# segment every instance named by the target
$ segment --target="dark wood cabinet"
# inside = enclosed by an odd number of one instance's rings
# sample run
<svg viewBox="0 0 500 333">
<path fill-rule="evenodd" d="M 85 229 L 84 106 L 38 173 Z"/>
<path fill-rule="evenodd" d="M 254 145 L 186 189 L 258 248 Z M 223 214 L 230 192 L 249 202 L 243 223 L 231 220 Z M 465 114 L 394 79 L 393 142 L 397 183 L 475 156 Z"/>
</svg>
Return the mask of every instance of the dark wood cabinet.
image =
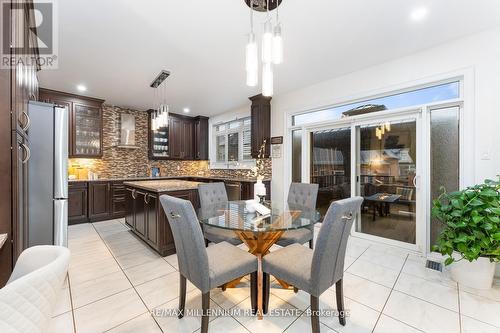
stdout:
<svg viewBox="0 0 500 333">
<path fill-rule="evenodd" d="M 269 158 L 270 154 L 271 116 L 271 97 L 265 97 L 260 94 L 249 98 L 252 102 L 251 107 L 251 154 L 252 158 L 258 158 L 260 149 L 265 140 L 266 142 L 264 156 L 264 158 Z"/>
<path fill-rule="evenodd" d="M 208 125 L 208 117 L 199 116 L 194 118 L 194 160 L 209 160 L 208 149 L 208 140 L 209 142 L 208 133 L 209 132 Z"/>
<path fill-rule="evenodd" d="M 135 194 L 135 190 L 131 188 L 126 188 L 125 201 L 126 212 L 125 213 L 125 222 L 133 231 L 135 228 L 135 214 L 136 210 L 135 206 L 136 202 Z"/>
<path fill-rule="evenodd" d="M 102 106 L 104 100 L 41 88 L 39 92 L 39 100 L 44 102 L 53 103 L 67 108 L 69 113 L 69 145 L 68 150 L 70 158 L 98 158 L 102 157 L 102 139 L 103 135 L 102 130 L 103 123 L 102 116 Z"/>
<path fill-rule="evenodd" d="M 27 212 L 29 205 L 27 198 L 28 181 L 27 174 L 29 159 L 29 143 L 26 136 L 29 126 L 28 101 L 38 99 L 38 66 L 26 66 L 27 61 L 33 62 L 39 55 L 37 47 L 37 41 L 30 29 L 36 26 L 32 0 L 20 2 L 8 1 L 1 3 L 5 12 L 2 18 L 3 36 L 10 36 L 10 40 L 4 41 L 8 48 L 9 42 L 13 47 L 3 50 L 6 59 L 10 57 L 15 65 L 10 68 L 1 67 L 0 72 L 0 154 L 0 187 L 3 191 L 0 203 L 0 234 L 7 234 L 7 241 L 0 249 L 0 288 L 4 286 L 10 275 L 19 255 L 27 247 L 27 231 L 28 219 Z M 16 9 L 16 16 L 8 12 L 10 3 L 10 9 Z"/>
<path fill-rule="evenodd" d="M 135 229 L 134 229 L 140 236 L 144 237 L 146 233 L 146 228 L 147 224 L 146 217 L 146 202 L 145 202 L 147 194 L 142 192 L 137 191 L 135 195 L 135 202 L 136 200 L 135 207 L 136 211 L 135 212 Z"/>
<path fill-rule="evenodd" d="M 15 195 L 12 198 L 13 207 L 12 214 L 12 219 L 17 222 L 12 226 L 12 234 L 14 241 L 13 254 L 16 259 L 24 249 L 27 248 L 28 232 L 28 165 L 30 152 L 29 151 L 29 144 L 25 136 L 15 131 L 12 139 L 14 143 L 14 146 L 12 150 L 12 164 L 13 169 L 12 180 L 12 190 Z"/>
<path fill-rule="evenodd" d="M 127 187 L 127 202 L 126 223 L 134 233 L 159 253 L 163 256 L 169 255 L 175 253 L 175 246 L 173 236 L 164 211 L 159 201 L 159 196 L 165 194 L 191 201 L 195 208 L 199 208 L 198 190 L 169 191 L 164 193 L 159 193 L 140 190 L 132 187 Z"/>
<path fill-rule="evenodd" d="M 146 200 L 145 213 L 145 218 L 147 225 L 146 239 L 148 243 L 155 245 L 158 244 L 158 222 L 157 224 L 158 218 L 158 204 L 159 206 L 158 196 L 153 194 L 147 194 Z"/>
<path fill-rule="evenodd" d="M 241 182 L 241 200 L 249 200 L 254 199 L 254 186 L 255 182 L 245 181 L 246 182 Z M 263 181 L 264 184 L 266 188 L 266 200 L 271 200 L 271 181 Z"/>
<path fill-rule="evenodd" d="M 79 223 L 88 222 L 88 187 L 87 182 L 73 182 L 68 185 L 68 222 L 70 225 Z"/>
<path fill-rule="evenodd" d="M 111 200 L 110 196 L 111 192 L 111 185 L 109 181 L 94 181 L 89 183 L 89 217 L 90 221 L 102 220 L 110 218 L 110 206 Z"/>
<path fill-rule="evenodd" d="M 69 224 L 103 221 L 104 220 L 121 218 L 125 217 L 127 210 L 127 206 L 131 201 L 127 199 L 127 192 L 122 181 L 112 181 L 102 180 L 104 181 L 74 182 L 70 182 L 68 188 L 69 195 L 68 206 L 68 214 Z"/>
<path fill-rule="evenodd" d="M 149 121 L 148 130 L 149 128 L 148 143 L 149 150 L 148 155 L 151 160 L 165 160 L 169 159 L 182 160 L 204 160 L 208 159 L 208 118 L 199 116 L 195 118 L 176 114 L 169 114 L 169 124 L 168 128 L 162 128 L 154 132 L 151 127 L 151 110 L 149 110 Z"/>
<path fill-rule="evenodd" d="M 121 218 L 125 216 L 126 210 L 126 192 L 125 187 L 121 181 L 119 182 L 111 182 L 111 218 Z"/>
</svg>

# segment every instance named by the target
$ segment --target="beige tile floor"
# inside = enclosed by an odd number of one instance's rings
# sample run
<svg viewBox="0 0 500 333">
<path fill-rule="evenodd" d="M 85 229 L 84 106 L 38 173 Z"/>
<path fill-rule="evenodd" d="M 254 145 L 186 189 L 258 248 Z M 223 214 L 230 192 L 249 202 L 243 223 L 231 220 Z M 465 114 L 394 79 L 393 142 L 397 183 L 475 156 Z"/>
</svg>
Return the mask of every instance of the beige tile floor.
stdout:
<svg viewBox="0 0 500 333">
<path fill-rule="evenodd" d="M 162 258 L 130 233 L 121 219 L 102 222 L 69 226 L 69 247 L 72 252 L 68 281 L 63 288 L 48 332 L 64 333 L 69 332 L 85 333 L 90 332 L 197 332 L 200 328 L 200 318 L 187 316 L 180 320 L 176 317 L 160 316 L 157 309 L 176 309 L 178 301 L 178 288 L 179 280 L 176 255 Z M 350 237 L 345 265 L 344 287 L 346 308 L 351 312 L 345 327 L 340 326 L 336 317 L 321 317 L 321 332 L 451 332 L 500 332 L 500 282 L 496 281 L 492 291 L 480 291 L 459 286 L 450 280 L 447 272 L 442 273 L 424 268 L 425 259 L 401 249 Z M 309 296 L 301 291 L 296 294 L 273 283 L 271 291 L 270 308 L 286 311 L 288 316 L 265 317 L 261 322 L 254 317 L 234 312 L 229 316 L 213 316 L 208 329 L 212 332 L 310 332 L 310 322 L 306 312 L 309 307 Z M 250 310 L 249 281 L 245 278 L 240 286 L 225 291 L 213 290 L 211 296 L 211 309 L 240 310 Z M 187 308 L 201 308 L 201 293 L 192 285 L 188 284 Z M 336 309 L 335 293 L 333 288 L 326 291 L 320 298 L 320 306 L 324 309 Z"/>
</svg>

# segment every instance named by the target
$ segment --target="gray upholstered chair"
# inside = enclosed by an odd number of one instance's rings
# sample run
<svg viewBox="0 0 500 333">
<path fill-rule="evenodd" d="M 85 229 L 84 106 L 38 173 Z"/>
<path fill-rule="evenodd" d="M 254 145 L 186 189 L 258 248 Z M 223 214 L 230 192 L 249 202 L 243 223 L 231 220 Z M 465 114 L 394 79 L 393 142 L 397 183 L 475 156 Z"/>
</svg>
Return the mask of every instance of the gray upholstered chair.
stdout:
<svg viewBox="0 0 500 333">
<path fill-rule="evenodd" d="M 333 202 L 330 206 L 323 221 L 318 237 L 316 246 L 313 250 L 298 244 L 294 244 L 270 253 L 263 258 L 263 272 L 285 281 L 310 294 L 311 308 L 312 312 L 311 319 L 313 333 L 320 333 L 318 312 L 319 308 L 319 298 L 321 294 L 334 284 L 336 284 L 336 298 L 340 324 L 346 325 L 343 300 L 343 282 L 344 264 L 347 242 L 354 219 L 360 208 L 363 198 L 355 197 Z"/>
<path fill-rule="evenodd" d="M 202 307 L 203 311 L 201 329 L 202 333 L 208 332 L 208 326 L 209 318 L 208 313 L 210 306 L 210 290 L 247 274 L 255 274 L 257 267 L 257 260 L 255 256 L 226 242 L 222 242 L 209 247 L 205 247 L 203 235 L 195 212 L 191 202 L 170 196 L 162 195 L 160 201 L 167 217 L 173 236 L 177 254 L 180 277 L 179 319 L 183 317 L 186 298 L 186 280 L 188 280 L 202 292 Z"/>
<path fill-rule="evenodd" d="M 319 185 L 317 184 L 295 183 L 291 183 L 288 196 L 287 202 L 290 207 L 299 207 L 312 210 L 316 208 L 316 202 L 318 193 Z M 287 246 L 295 243 L 302 244 L 309 242 L 309 247 L 313 250 L 314 242 L 314 224 L 309 227 L 285 232 L 277 243 L 279 246 Z"/>
<path fill-rule="evenodd" d="M 198 185 L 198 190 L 201 209 L 207 209 L 210 207 L 221 206 L 228 202 L 228 198 L 224 182 L 218 183 L 207 183 Z M 211 226 L 203 225 L 203 232 L 206 244 L 208 246 L 208 242 L 217 243 L 224 241 L 237 246 L 243 242 L 237 237 L 233 231 L 212 227 Z"/>
</svg>

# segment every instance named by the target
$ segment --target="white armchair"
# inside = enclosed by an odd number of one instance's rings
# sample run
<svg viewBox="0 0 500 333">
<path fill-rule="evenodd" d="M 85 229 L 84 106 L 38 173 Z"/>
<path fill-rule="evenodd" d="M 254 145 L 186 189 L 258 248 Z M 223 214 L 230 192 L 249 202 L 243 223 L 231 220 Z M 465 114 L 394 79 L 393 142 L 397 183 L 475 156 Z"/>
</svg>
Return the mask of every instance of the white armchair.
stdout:
<svg viewBox="0 0 500 333">
<path fill-rule="evenodd" d="M 0 290 L 0 332 L 9 333 L 27 332 L 31 333 L 40 332 L 45 332 L 51 318 L 53 309 L 57 300 L 67 274 L 70 256 L 70 252 L 67 248 L 58 246 L 34 246 L 23 251 L 19 257 L 13 272 L 6 286 Z"/>
</svg>

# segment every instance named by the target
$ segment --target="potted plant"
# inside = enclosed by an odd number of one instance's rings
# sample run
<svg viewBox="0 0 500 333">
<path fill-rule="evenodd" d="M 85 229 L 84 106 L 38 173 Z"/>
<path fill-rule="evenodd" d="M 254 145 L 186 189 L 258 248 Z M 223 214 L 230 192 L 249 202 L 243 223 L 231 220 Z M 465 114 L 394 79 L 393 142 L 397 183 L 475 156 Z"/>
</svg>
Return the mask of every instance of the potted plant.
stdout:
<svg viewBox="0 0 500 333">
<path fill-rule="evenodd" d="M 492 284 L 495 270 L 495 263 L 500 261 L 500 181 L 487 180 L 482 184 L 472 186 L 460 191 L 448 193 L 443 188 L 443 193 L 433 202 L 432 215 L 445 225 L 433 250 L 439 252 L 446 257 L 445 265 L 453 264 L 450 268 L 452 278 L 463 285 L 478 289 L 490 289 Z"/>
</svg>

